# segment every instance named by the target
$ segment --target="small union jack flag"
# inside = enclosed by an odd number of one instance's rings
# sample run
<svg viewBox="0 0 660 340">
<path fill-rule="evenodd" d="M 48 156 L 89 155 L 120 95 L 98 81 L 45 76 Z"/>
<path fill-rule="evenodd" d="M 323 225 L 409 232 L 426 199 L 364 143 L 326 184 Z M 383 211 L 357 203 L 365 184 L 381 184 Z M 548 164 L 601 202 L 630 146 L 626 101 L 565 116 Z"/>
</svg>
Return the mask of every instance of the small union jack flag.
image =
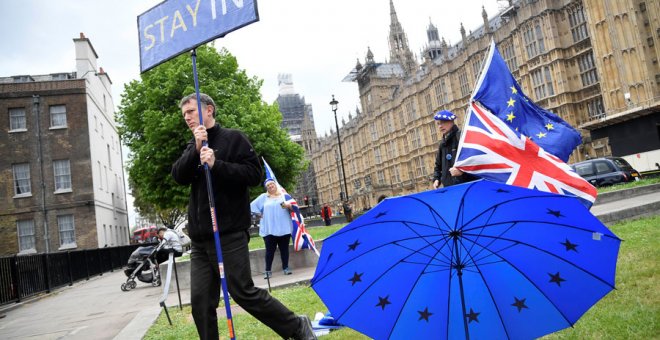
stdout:
<svg viewBox="0 0 660 340">
<path fill-rule="evenodd" d="M 292 232 L 292 236 L 294 248 L 295 251 L 299 251 L 303 249 L 310 249 L 314 250 L 316 254 L 320 256 L 318 251 L 311 236 L 307 231 L 305 227 L 304 218 L 301 213 L 298 205 L 295 199 L 290 195 L 281 187 L 280 188 L 284 193 L 285 199 L 291 206 Z"/>
<path fill-rule="evenodd" d="M 546 152 L 530 139 L 522 134 L 518 134 L 500 119 L 478 103 L 472 102 L 470 106 L 466 125 L 461 136 L 455 166 L 461 170 L 495 182 L 502 182 L 507 184 L 561 194 L 577 196 L 589 207 L 595 202 L 597 191 L 593 186 L 574 172 L 567 164 L 557 157 Z"/>
</svg>

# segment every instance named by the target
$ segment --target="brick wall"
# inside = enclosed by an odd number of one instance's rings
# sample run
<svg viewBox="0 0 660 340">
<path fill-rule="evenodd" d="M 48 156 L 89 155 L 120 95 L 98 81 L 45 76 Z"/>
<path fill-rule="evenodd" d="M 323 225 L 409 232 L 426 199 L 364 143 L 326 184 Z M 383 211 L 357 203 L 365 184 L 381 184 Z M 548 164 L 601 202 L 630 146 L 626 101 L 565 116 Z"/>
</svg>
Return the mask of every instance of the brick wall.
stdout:
<svg viewBox="0 0 660 340">
<path fill-rule="evenodd" d="M 74 214 L 74 221 L 77 249 L 95 248 L 97 244 L 97 236 L 95 223 L 94 198 L 87 112 L 85 80 L 55 81 L 0 84 L 0 207 L 0 231 L 6 237 L 0 238 L 0 255 L 12 254 L 18 252 L 17 220 L 34 219 L 36 246 L 36 251 L 46 252 L 44 217 L 48 227 L 49 250 L 53 252 L 58 250 L 60 245 L 57 215 Z M 12 165 L 18 163 L 30 163 L 31 196 L 15 198 Z M 69 159 L 71 174 L 72 188 L 71 192 L 55 194 L 53 161 Z M 9 108 L 25 108 L 27 131 L 22 132 L 9 132 Z M 64 105 L 66 109 L 66 128 L 51 128 L 50 109 L 51 105 Z M 42 162 L 38 161 L 41 153 Z M 35 99 L 39 105 L 34 104 Z"/>
</svg>

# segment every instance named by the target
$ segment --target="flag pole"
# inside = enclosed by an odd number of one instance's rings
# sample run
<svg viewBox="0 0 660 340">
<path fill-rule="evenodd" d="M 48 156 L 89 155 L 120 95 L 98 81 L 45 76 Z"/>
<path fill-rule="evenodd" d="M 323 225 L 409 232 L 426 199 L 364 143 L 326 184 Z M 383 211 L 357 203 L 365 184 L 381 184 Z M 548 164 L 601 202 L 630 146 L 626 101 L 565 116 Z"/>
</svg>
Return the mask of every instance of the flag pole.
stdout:
<svg viewBox="0 0 660 340">
<path fill-rule="evenodd" d="M 212 181 L 209 165 L 205 162 L 204 167 L 209 203 L 212 225 L 214 233 L 215 247 L 217 256 L 219 273 L 225 308 L 230 339 L 235 339 L 235 336 L 231 311 L 228 290 L 224 270 L 223 258 L 222 254 L 217 217 L 217 213 L 215 204 Z M 196 63 L 196 48 L 191 51 L 194 81 L 200 125 L 203 125 L 203 118 L 201 105 L 199 84 Z M 207 141 L 204 141 L 202 145 L 207 146 Z"/>
</svg>

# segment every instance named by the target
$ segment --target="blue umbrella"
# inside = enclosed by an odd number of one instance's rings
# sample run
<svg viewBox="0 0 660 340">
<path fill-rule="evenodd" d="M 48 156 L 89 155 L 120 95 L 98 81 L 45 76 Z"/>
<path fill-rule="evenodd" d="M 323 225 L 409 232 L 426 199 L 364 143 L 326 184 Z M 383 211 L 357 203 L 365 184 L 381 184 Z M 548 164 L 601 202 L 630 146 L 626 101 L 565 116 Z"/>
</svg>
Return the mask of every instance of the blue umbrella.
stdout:
<svg viewBox="0 0 660 340">
<path fill-rule="evenodd" d="M 591 214 L 576 198 L 485 181 L 477 181 L 447 188 L 387 199 L 354 221 L 324 240 L 321 255 L 311 285 L 338 322 L 374 338 L 427 339 L 526 339 L 538 337 L 573 325 L 590 307 L 614 288 L 616 263 L 620 239 Z"/>
</svg>

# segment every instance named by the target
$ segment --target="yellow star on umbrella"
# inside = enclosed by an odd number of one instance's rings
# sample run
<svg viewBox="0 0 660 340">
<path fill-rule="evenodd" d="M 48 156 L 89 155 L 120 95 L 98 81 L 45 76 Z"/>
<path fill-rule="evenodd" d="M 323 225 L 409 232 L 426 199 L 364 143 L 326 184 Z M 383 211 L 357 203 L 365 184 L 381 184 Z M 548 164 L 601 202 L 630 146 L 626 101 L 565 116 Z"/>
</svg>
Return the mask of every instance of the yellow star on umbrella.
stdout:
<svg viewBox="0 0 660 340">
<path fill-rule="evenodd" d="M 510 112 L 507 116 L 507 119 L 506 120 L 510 122 L 513 122 L 513 119 L 517 117 L 512 113 L 514 112 Z"/>
<path fill-rule="evenodd" d="M 507 101 L 508 107 L 513 107 L 515 103 L 515 100 L 512 98 L 510 98 L 508 102 Z"/>
<path fill-rule="evenodd" d="M 554 129 L 554 125 L 551 123 L 547 123 L 545 126 L 547 130 L 552 130 Z"/>
<path fill-rule="evenodd" d="M 518 93 L 516 88 L 514 87 L 516 86 L 511 86 L 512 94 L 516 94 Z"/>
<path fill-rule="evenodd" d="M 539 139 L 540 138 L 546 137 L 547 134 L 542 132 L 540 132 L 536 135 Z"/>
</svg>

